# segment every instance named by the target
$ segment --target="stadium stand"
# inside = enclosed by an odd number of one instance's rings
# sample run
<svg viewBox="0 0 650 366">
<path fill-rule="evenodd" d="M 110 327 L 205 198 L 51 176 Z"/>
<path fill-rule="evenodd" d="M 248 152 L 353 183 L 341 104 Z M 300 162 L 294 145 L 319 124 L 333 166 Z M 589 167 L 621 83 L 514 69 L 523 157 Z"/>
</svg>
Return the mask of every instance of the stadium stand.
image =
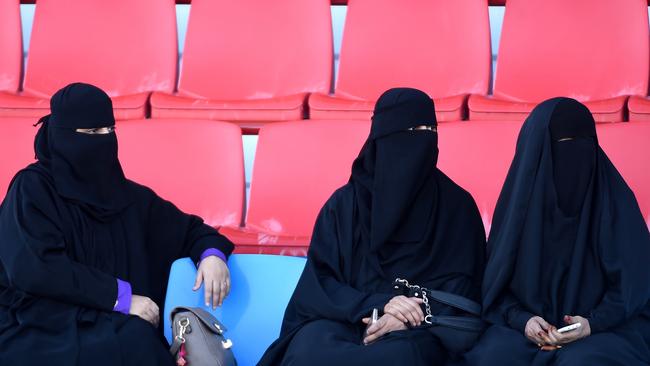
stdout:
<svg viewBox="0 0 650 366">
<path fill-rule="evenodd" d="M 332 30 L 329 0 L 288 0 L 276 1 L 254 0 L 194 0 L 192 4 L 177 93 L 173 95 L 166 93 L 154 93 L 151 99 L 152 117 L 197 118 L 233 121 L 241 125 L 246 131 L 255 130 L 268 121 L 296 120 L 304 117 L 304 106 L 308 92 L 329 92 L 332 76 Z"/>
<path fill-rule="evenodd" d="M 508 0 L 503 24 L 493 96 L 472 95 L 469 100 L 470 120 L 523 120 L 537 103 L 554 96 L 568 96 L 584 102 L 594 115 L 597 122 L 624 121 L 626 99 L 630 95 L 646 95 L 648 91 L 649 63 L 649 48 L 648 11 L 646 0 L 632 0 L 623 2 L 580 0 L 571 1 L 559 0 Z"/>
<path fill-rule="evenodd" d="M 424 0 L 410 1 L 408 6 L 393 0 L 350 0 L 348 7 L 342 45 L 338 78 L 334 95 L 316 93 L 309 98 L 310 119 L 369 119 L 375 102 L 382 92 L 392 87 L 407 86 L 418 88 L 426 92 L 435 99 L 438 121 L 460 120 L 465 116 L 467 96 L 472 93 L 486 94 L 489 88 L 491 63 L 490 32 L 487 1 L 434 1 Z"/>
<path fill-rule="evenodd" d="M 239 365 L 245 366 L 257 364 L 267 347 L 278 337 L 285 309 L 301 274 L 305 263 L 305 258 L 267 255 L 241 255 L 235 254 L 230 257 L 228 265 L 231 277 L 231 291 L 221 307 L 214 311 L 207 309 L 203 304 L 203 290 L 193 291 L 191 287 L 196 277 L 196 265 L 188 258 L 177 260 L 172 266 L 164 309 L 165 319 L 164 329 L 167 340 L 171 340 L 170 312 L 177 306 L 191 306 L 204 308 L 212 313 L 229 328 L 224 335 L 233 342 L 233 351 Z"/>
<path fill-rule="evenodd" d="M 370 124 L 366 121 L 299 121 L 269 124 L 261 128 L 251 182 L 250 198 L 245 228 L 241 229 L 222 228 L 221 233 L 227 236 L 237 244 L 237 251 L 241 253 L 255 253 L 305 255 L 316 217 L 322 206 L 336 189 L 345 184 L 350 176 L 351 166 L 369 133 Z"/>
<path fill-rule="evenodd" d="M 628 101 L 629 119 L 631 121 L 643 121 L 647 122 L 650 121 L 650 98 L 642 96 L 631 96 Z"/>
<path fill-rule="evenodd" d="M 171 201 L 185 212 L 199 215 L 210 226 L 237 226 L 241 224 L 245 195 L 243 155 L 241 132 L 240 128 L 230 123 L 201 120 L 194 121 L 170 119 L 168 120 L 136 120 L 118 124 L 117 129 L 119 144 L 119 156 L 126 176 L 130 179 L 150 187 L 160 196 Z"/>
<path fill-rule="evenodd" d="M 137 1 L 123 0 L 101 1 L 75 0 L 39 0 L 35 13 L 28 59 L 22 93 L 16 94 L 0 93 L 0 116 L 39 117 L 49 112 L 49 96 L 65 84 L 77 81 L 87 82 L 101 87 L 112 97 L 117 119 L 130 119 L 145 118 L 150 92 L 155 90 L 169 92 L 173 91 L 176 78 L 177 56 L 177 42 L 175 8 L 174 0 L 141 0 Z"/>
<path fill-rule="evenodd" d="M 0 0 L 0 91 L 5 91 L 11 93 L 15 93 L 19 90 L 22 68 L 22 38 L 20 13 L 18 0 Z"/>
</svg>

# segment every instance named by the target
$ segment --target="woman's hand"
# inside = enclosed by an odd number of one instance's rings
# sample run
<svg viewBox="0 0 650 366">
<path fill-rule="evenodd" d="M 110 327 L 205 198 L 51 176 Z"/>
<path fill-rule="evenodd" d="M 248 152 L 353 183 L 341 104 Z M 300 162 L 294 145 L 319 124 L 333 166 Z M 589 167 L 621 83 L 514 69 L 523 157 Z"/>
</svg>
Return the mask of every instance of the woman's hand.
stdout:
<svg viewBox="0 0 650 366">
<path fill-rule="evenodd" d="M 376 323 L 373 324 L 367 329 L 366 336 L 363 341 L 365 345 L 369 344 L 386 334 L 395 331 L 408 329 L 405 323 L 390 314 L 385 314 L 378 319 Z M 365 318 L 361 320 L 366 324 L 370 323 L 370 318 Z"/>
<path fill-rule="evenodd" d="M 524 333 L 527 338 L 539 346 L 546 345 L 553 345 L 552 341 L 548 335 L 549 332 L 553 327 L 547 322 L 542 318 L 538 316 L 535 316 L 530 318 L 526 324 Z"/>
<path fill-rule="evenodd" d="M 589 322 L 587 319 L 580 316 L 573 316 L 565 315 L 564 322 L 568 325 L 576 323 L 580 323 L 582 325 L 578 328 L 564 333 L 559 333 L 555 327 L 552 327 L 548 335 L 551 340 L 553 345 L 560 345 L 567 344 L 586 337 L 590 335 L 591 331 Z"/>
<path fill-rule="evenodd" d="M 391 315 L 403 323 L 410 323 L 412 327 L 418 326 L 425 320 L 424 315 L 420 306 L 423 301 L 421 298 L 411 297 L 411 298 L 401 295 L 392 298 L 384 307 L 384 313 Z"/>
<path fill-rule="evenodd" d="M 150 298 L 133 294 L 131 299 L 130 314 L 135 315 L 151 323 L 154 327 L 158 327 L 159 323 L 159 309 L 156 303 L 151 300 Z"/>
<path fill-rule="evenodd" d="M 225 262 L 217 256 L 208 256 L 202 260 L 198 268 L 195 283 L 193 289 L 196 292 L 204 282 L 205 286 L 204 293 L 205 305 L 208 307 L 212 306 L 212 309 L 222 305 L 223 301 L 228 295 L 230 291 L 230 277 L 229 270 Z"/>
</svg>

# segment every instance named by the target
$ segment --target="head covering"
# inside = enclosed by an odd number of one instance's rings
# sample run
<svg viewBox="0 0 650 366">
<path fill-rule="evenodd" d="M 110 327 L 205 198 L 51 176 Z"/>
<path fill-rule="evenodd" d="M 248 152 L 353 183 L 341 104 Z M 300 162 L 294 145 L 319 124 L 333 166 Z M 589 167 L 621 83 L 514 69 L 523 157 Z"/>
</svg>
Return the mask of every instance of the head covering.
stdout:
<svg viewBox="0 0 650 366">
<path fill-rule="evenodd" d="M 486 318 L 495 323 L 504 323 L 508 307 L 504 299 L 511 297 L 527 312 L 543 317 L 551 323 L 561 327 L 564 315 L 579 315 L 589 318 L 592 331 L 598 331 L 622 322 L 643 310 L 650 298 L 650 236 L 633 193 L 599 146 L 593 118 L 587 108 L 573 99 L 555 98 L 543 102 L 534 109 L 523 125 L 517 143 L 516 152 L 498 201 L 488 242 L 488 261 L 483 283 L 483 305 Z"/>
<path fill-rule="evenodd" d="M 111 101 L 107 94 L 95 86 L 81 83 L 73 83 L 56 92 L 52 97 L 50 102 L 51 114 L 38 121 L 42 124 L 35 138 L 35 151 L 39 164 L 52 176 L 57 192 L 62 196 L 77 203 L 96 219 L 104 220 L 123 210 L 130 202 L 126 181 L 117 154 L 117 139 L 115 133 L 103 134 L 86 134 L 75 131 L 80 128 L 87 129 L 113 126 L 115 122 Z"/>
<path fill-rule="evenodd" d="M 424 125 L 433 126 L 437 125 L 433 100 L 422 91 L 408 88 L 397 88 L 386 91 L 378 100 L 373 114 L 370 134 L 359 155 L 353 164 L 350 180 L 354 186 L 357 198 L 357 210 L 363 235 L 369 239 L 371 250 L 378 251 L 387 240 L 409 243 L 420 241 L 430 222 L 436 198 L 436 189 L 433 177 L 437 171 L 436 165 L 438 156 L 437 133 L 429 130 L 408 130 L 414 127 Z"/>
</svg>

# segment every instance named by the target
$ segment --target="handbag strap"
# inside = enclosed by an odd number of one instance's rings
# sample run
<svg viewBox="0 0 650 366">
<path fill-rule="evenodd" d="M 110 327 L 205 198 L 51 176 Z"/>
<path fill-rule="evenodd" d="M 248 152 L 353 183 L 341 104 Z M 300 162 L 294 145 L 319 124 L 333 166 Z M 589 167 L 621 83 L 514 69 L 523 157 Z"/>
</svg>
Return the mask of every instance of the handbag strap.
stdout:
<svg viewBox="0 0 650 366">
<path fill-rule="evenodd" d="M 467 312 L 473 315 L 480 316 L 481 314 L 481 305 L 474 301 L 462 296 L 447 292 L 434 290 L 427 290 L 428 297 L 432 299 L 443 304 L 454 307 Z"/>
<path fill-rule="evenodd" d="M 200 308 L 194 307 L 184 307 L 180 306 L 182 307 L 177 307 L 172 310 L 171 315 L 172 325 L 175 315 L 181 312 L 190 312 L 196 316 L 205 326 L 208 329 L 214 333 L 221 335 L 228 330 L 227 328 L 211 314 L 205 310 Z"/>
</svg>

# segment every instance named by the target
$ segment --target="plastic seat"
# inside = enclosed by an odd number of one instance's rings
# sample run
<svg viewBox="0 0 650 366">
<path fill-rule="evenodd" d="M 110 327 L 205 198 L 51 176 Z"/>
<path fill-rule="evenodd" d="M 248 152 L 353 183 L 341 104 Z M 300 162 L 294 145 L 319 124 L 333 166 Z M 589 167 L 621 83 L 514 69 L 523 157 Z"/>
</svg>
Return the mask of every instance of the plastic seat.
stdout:
<svg viewBox="0 0 650 366">
<path fill-rule="evenodd" d="M 470 93 L 488 93 L 491 65 L 490 33 L 487 0 L 459 1 L 429 0 L 412 0 L 406 5 L 399 1 L 389 0 L 349 0 L 342 45 L 338 79 L 334 95 L 321 93 L 312 95 L 309 100 L 310 119 L 370 119 L 375 102 L 382 93 L 389 88 L 406 86 L 418 88 L 426 92 L 435 100 L 438 121 L 460 120 L 466 116 L 466 100 Z"/>
<path fill-rule="evenodd" d="M 18 118 L 0 118 L 0 202 L 4 199 L 10 182 L 16 173 L 31 163 L 35 162 L 34 140 L 38 127 L 32 126 L 36 122 L 34 119 Z"/>
<path fill-rule="evenodd" d="M 516 143 L 520 128 L 518 124 L 507 122 L 487 121 L 483 123 L 462 123 L 442 124 L 438 125 L 439 143 L 439 157 L 437 167 L 456 183 L 469 192 L 476 202 L 487 233 L 490 229 L 494 210 L 506 176 L 514 155 Z"/>
<path fill-rule="evenodd" d="M 226 122 L 193 120 L 134 120 L 118 124 L 117 130 L 120 160 L 127 178 L 150 187 L 160 196 L 172 202 L 184 212 L 195 214 L 203 218 L 207 224 L 212 226 L 229 225 L 241 225 L 245 187 L 241 130 L 236 126 Z"/>
<path fill-rule="evenodd" d="M 279 335 L 284 312 L 304 267 L 306 258 L 263 255 L 235 255 L 228 260 L 231 277 L 231 292 L 224 302 L 222 307 L 215 311 L 209 310 L 229 329 L 224 335 L 233 341 L 233 350 L 239 366 L 255 365 L 268 347 Z M 164 330 L 167 340 L 171 341 L 171 327 L 170 314 L 174 307 L 181 306 L 204 307 L 203 296 L 203 288 L 195 292 L 191 289 L 195 280 L 196 268 L 188 257 L 175 262 L 171 269 L 164 311 Z"/>
<path fill-rule="evenodd" d="M 582 0 L 508 0 L 503 25 L 493 96 L 472 95 L 469 100 L 470 120 L 510 120 L 523 121 L 536 104 L 550 97 L 563 96 L 572 97 L 584 103 L 591 111 L 597 122 L 623 121 L 626 101 L 629 95 L 646 95 L 648 89 L 649 57 L 648 3 L 644 0 L 632 0 L 623 2 Z"/>
<path fill-rule="evenodd" d="M 113 0 L 109 1 L 93 0 L 39 0 L 36 8 L 23 89 L 19 95 L 0 93 L 0 116 L 38 117 L 49 113 L 49 98 L 55 91 L 69 83 L 79 81 L 91 83 L 102 88 L 112 97 L 117 119 L 136 119 L 145 117 L 150 92 L 155 90 L 169 92 L 173 91 L 176 77 L 177 57 L 177 43 L 175 5 L 174 0 Z"/>
<path fill-rule="evenodd" d="M 650 226 L 650 131 L 650 125 L 646 122 L 630 122 L 622 123 L 599 125 L 597 131 L 600 145 L 635 194 L 646 223 Z"/>
<path fill-rule="evenodd" d="M 637 96 L 633 96 L 628 100 L 629 120 L 632 121 L 643 121 L 647 122 L 650 121 L 650 99 L 647 97 Z"/>
<path fill-rule="evenodd" d="M 0 0 L 0 91 L 4 91 L 14 93 L 19 90 L 22 66 L 22 58 L 23 50 L 19 0 Z"/>
<path fill-rule="evenodd" d="M 324 204 L 334 191 L 345 184 L 349 179 L 352 165 L 369 133 L 370 123 L 365 121 L 296 121 L 270 124 L 263 127 L 260 131 L 250 190 L 250 198 L 245 227 L 241 230 L 230 228 L 222 228 L 221 232 L 237 244 L 237 251 L 241 253 L 263 253 L 305 256 L 317 215 Z"/>
<path fill-rule="evenodd" d="M 264 122 L 303 119 L 305 110 L 303 106 L 308 92 L 329 92 L 332 75 L 332 30 L 329 0 L 284 0 L 278 1 L 256 0 L 193 0 L 190 15 L 177 94 L 154 93 L 151 100 L 152 116 L 164 118 L 195 118 L 224 120 L 237 122 L 248 131 L 257 130 Z"/>
</svg>

